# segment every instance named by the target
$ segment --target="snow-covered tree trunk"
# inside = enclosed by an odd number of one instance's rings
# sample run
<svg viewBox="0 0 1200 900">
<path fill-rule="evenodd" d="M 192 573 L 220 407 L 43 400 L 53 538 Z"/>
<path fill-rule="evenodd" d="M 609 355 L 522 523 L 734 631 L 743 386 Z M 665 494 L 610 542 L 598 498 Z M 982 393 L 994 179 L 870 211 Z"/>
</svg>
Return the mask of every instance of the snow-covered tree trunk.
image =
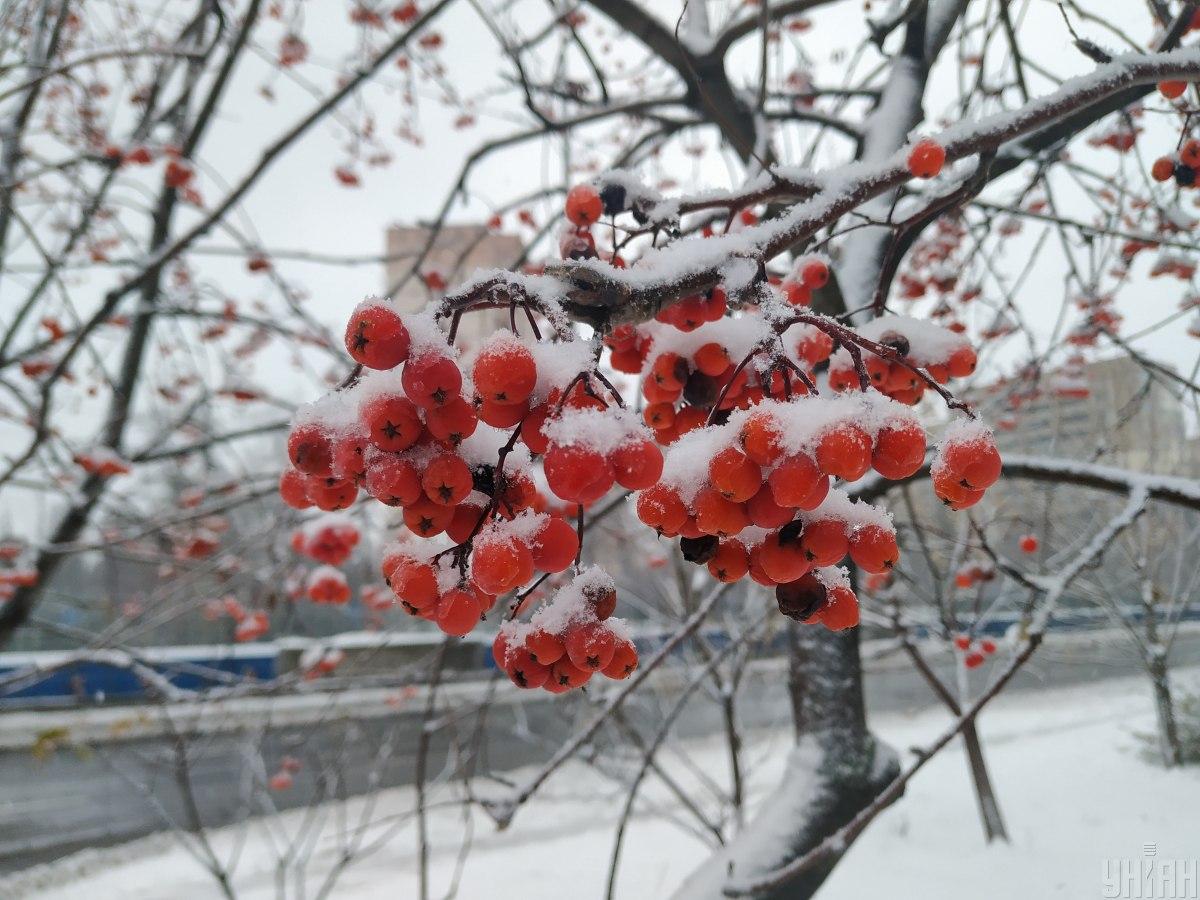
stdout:
<svg viewBox="0 0 1200 900">
<path fill-rule="evenodd" d="M 1163 764 L 1168 767 L 1181 765 L 1183 756 L 1174 707 L 1166 649 L 1159 633 L 1158 615 L 1152 581 L 1147 578 L 1143 585 L 1143 618 L 1147 652 L 1146 664 L 1154 695 L 1160 753 Z"/>
<path fill-rule="evenodd" d="M 792 624 L 790 636 L 791 658 L 790 677 L 798 740 L 788 757 L 784 776 L 743 832 L 712 856 L 683 883 L 674 896 L 694 900 L 723 897 L 723 887 L 731 875 L 744 877 L 776 869 L 806 852 L 868 805 L 900 771 L 896 753 L 872 737 L 865 724 L 857 631 L 836 633 Z M 761 896 L 769 898 L 796 898 L 812 896 L 834 867 L 830 864 L 811 868 L 800 877 Z"/>
</svg>

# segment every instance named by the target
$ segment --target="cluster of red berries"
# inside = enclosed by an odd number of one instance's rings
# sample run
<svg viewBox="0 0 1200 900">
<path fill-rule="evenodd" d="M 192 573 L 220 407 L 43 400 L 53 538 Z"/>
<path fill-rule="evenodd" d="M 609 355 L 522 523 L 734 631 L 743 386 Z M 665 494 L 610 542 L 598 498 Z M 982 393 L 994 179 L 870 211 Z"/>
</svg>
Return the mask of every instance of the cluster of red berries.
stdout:
<svg viewBox="0 0 1200 900">
<path fill-rule="evenodd" d="M 411 614 L 435 622 L 445 633 L 460 636 L 468 634 L 494 604 L 496 596 L 485 594 L 469 581 L 457 577 L 458 573 L 442 569 L 435 556 L 422 557 L 418 552 L 401 545 L 387 551 L 382 559 L 381 569 L 384 580 L 396 595 L 404 609 Z"/>
<path fill-rule="evenodd" d="M 969 635 L 961 634 L 954 637 L 954 645 L 963 655 L 963 665 L 970 670 L 982 665 L 988 656 L 993 655 L 997 649 L 997 645 L 989 639 L 973 640 Z"/>
<path fill-rule="evenodd" d="M 542 688 L 556 695 L 583 686 L 597 673 L 614 680 L 624 679 L 636 669 L 639 655 L 622 621 L 611 618 L 618 597 L 611 579 L 597 567 L 590 567 L 557 592 L 553 599 L 533 616 L 529 623 L 508 622 L 502 627 L 493 644 L 493 657 L 497 665 L 519 687 L 527 689 Z"/>
<path fill-rule="evenodd" d="M 319 645 L 312 645 L 304 650 L 297 662 L 297 666 L 303 673 L 304 680 L 314 680 L 334 672 L 346 659 L 346 654 L 342 649 L 335 647 L 326 647 Z"/>
<path fill-rule="evenodd" d="M 823 257 L 809 254 L 796 259 L 791 273 L 780 283 L 780 289 L 786 301 L 793 306 L 807 306 L 811 305 L 813 291 L 825 286 L 828 282 L 830 275 L 828 263 Z"/>
<path fill-rule="evenodd" d="M 323 565 L 311 570 L 305 583 L 305 591 L 310 600 L 318 604 L 343 605 L 351 599 L 351 589 L 343 571 L 331 565 Z"/>
<path fill-rule="evenodd" d="M 867 504 L 852 503 L 843 492 L 830 489 L 831 477 L 854 482 L 873 467 L 886 478 L 903 479 L 919 471 L 925 456 L 925 433 L 906 408 L 865 394 L 856 399 L 799 398 L 790 402 L 768 402 L 680 440 L 667 453 L 667 473 L 661 482 L 637 494 L 636 511 L 641 521 L 666 536 L 678 536 L 685 559 L 707 565 L 712 576 L 727 583 L 746 577 L 767 586 L 788 586 L 780 596 L 801 590 L 810 600 L 814 590 L 810 579 L 798 585 L 809 573 L 830 570 L 847 556 L 866 573 L 888 573 L 900 557 L 895 535 L 887 515 Z M 828 626 L 846 627 L 842 615 L 830 613 Z M 808 605 L 790 607 L 804 612 Z M 835 602 L 844 596 L 834 591 Z M 813 612 L 797 618 L 809 620 Z"/>
<path fill-rule="evenodd" d="M 1197 182 L 1197 170 L 1200 170 L 1200 139 L 1187 139 L 1174 154 L 1162 156 L 1155 160 L 1151 168 L 1151 177 L 1157 182 L 1165 182 L 1173 179 L 1178 186 L 1185 187 L 1194 187 Z"/>
<path fill-rule="evenodd" d="M 309 521 L 292 532 L 291 545 L 294 551 L 330 566 L 340 566 L 351 556 L 360 539 L 359 527 L 348 517 L 329 514 Z"/>
<path fill-rule="evenodd" d="M 284 756 L 280 761 L 280 767 L 268 780 L 268 788 L 273 791 L 282 791 L 290 789 L 294 783 L 294 775 L 302 769 L 302 763 L 293 756 Z"/>
<path fill-rule="evenodd" d="M 74 461 L 87 473 L 103 478 L 107 478 L 129 473 L 131 469 L 130 464 L 109 448 L 99 448 L 94 450 L 77 453 L 74 457 Z"/>
<path fill-rule="evenodd" d="M 385 581 L 408 613 L 433 622 L 445 633 L 460 636 L 468 634 L 493 606 L 498 596 L 520 588 L 534 578 L 537 572 L 555 574 L 566 570 L 575 560 L 579 550 L 579 539 L 573 528 L 562 517 L 529 511 L 517 516 L 512 521 L 494 521 L 471 538 L 469 578 L 453 557 L 454 547 L 443 549 L 397 545 L 384 554 L 381 570 Z"/>
<path fill-rule="evenodd" d="M 591 409 L 566 410 L 544 423 L 540 430 L 546 441 L 543 459 L 543 469 L 547 485 L 555 496 L 572 504 L 588 504 L 605 495 L 615 483 L 629 490 L 640 490 L 656 484 L 663 470 L 663 452 L 646 435 L 646 430 L 634 414 L 625 410 Z"/>
<path fill-rule="evenodd" d="M 833 339 L 815 327 L 800 324 L 793 328 L 794 358 L 789 356 L 789 364 L 760 369 L 754 366 L 738 366 L 736 361 L 767 337 L 762 321 L 756 318 L 724 319 L 681 337 L 672 329 L 651 328 L 618 330 L 609 338 L 614 368 L 643 375 L 642 392 L 647 402 L 642 419 L 654 432 L 656 442 L 666 446 L 705 424 L 715 408 L 718 413 L 747 409 L 767 399 L 783 399 L 808 393 L 805 382 L 794 373 L 797 369 L 814 381 L 814 367 L 829 357 L 833 350 Z"/>
<path fill-rule="evenodd" d="M 804 624 L 821 624 L 831 631 L 840 631 L 857 626 L 859 622 L 859 603 L 842 569 L 821 568 L 807 573 L 799 578 L 788 583 L 780 584 L 776 589 L 777 606 L 782 614 Z"/>
<path fill-rule="evenodd" d="M 960 567 L 955 574 L 955 585 L 961 589 L 968 589 L 978 584 L 992 582 L 996 576 L 996 569 L 989 563 L 969 563 Z"/>
<path fill-rule="evenodd" d="M 947 384 L 951 378 L 967 377 L 974 372 L 977 362 L 976 352 L 964 338 L 935 324 L 898 316 L 885 316 L 874 320 L 859 330 L 862 335 L 895 351 L 907 364 L 887 360 L 874 354 L 864 353 L 862 361 L 872 387 L 895 400 L 913 405 L 923 398 L 927 383 L 909 366 L 921 368 L 939 384 Z M 856 390 L 860 389 L 860 377 L 851 356 L 844 348 L 832 356 L 828 377 L 831 388 L 837 391 Z"/>
<path fill-rule="evenodd" d="M 957 511 L 971 507 L 981 500 L 987 488 L 996 482 L 1001 474 L 1002 462 L 991 432 L 977 421 L 961 420 L 952 425 L 944 436 L 930 471 L 935 494 L 950 509 Z"/>
</svg>

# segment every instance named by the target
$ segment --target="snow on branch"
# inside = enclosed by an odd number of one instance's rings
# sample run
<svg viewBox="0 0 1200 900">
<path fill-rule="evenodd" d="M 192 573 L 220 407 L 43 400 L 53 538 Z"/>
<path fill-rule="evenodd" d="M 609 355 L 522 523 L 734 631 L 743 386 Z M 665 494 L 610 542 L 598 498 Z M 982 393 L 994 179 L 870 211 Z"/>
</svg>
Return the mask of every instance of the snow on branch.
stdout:
<svg viewBox="0 0 1200 900">
<path fill-rule="evenodd" d="M 1200 481 L 1178 476 L 1151 474 L 1115 467 L 1067 459 L 1005 453 L 1003 465 L 1004 477 L 1065 484 L 1117 493 L 1144 491 L 1148 499 L 1200 511 Z M 856 483 L 849 493 L 861 499 L 871 500 L 902 482 L 888 481 L 873 474 Z M 929 472 L 927 464 L 908 480 L 928 477 Z"/>
<path fill-rule="evenodd" d="M 701 239 L 679 240 L 647 251 L 637 262 L 624 270 L 594 258 L 547 268 L 547 273 L 562 283 L 553 293 L 565 295 L 561 306 L 570 317 L 602 326 L 648 320 L 665 306 L 681 297 L 711 288 L 721 282 L 721 271 L 731 258 L 741 257 L 763 264 L 864 204 L 911 179 L 904 148 L 877 162 L 852 163 L 813 177 L 818 192 L 786 209 L 781 215 L 737 232 Z M 1136 85 L 1168 79 L 1196 80 L 1200 75 L 1200 48 L 1191 47 L 1169 52 L 1120 56 L 1087 75 L 1066 81 L 1061 88 L 1018 109 L 949 127 L 937 137 L 949 162 L 996 151 L 1004 145 Z M 453 292 L 442 302 L 445 310 L 467 308 L 480 299 L 473 290 Z M 760 202 L 794 194 L 798 184 L 781 173 L 786 186 L 758 191 Z"/>
</svg>

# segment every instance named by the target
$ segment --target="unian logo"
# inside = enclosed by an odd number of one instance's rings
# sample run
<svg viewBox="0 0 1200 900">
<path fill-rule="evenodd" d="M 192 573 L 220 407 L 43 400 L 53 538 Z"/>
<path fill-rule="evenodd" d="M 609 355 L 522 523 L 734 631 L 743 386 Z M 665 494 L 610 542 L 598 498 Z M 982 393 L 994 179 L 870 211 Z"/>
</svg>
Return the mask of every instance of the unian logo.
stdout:
<svg viewBox="0 0 1200 900">
<path fill-rule="evenodd" d="M 1141 858 L 1111 858 L 1102 861 L 1101 875 L 1102 897 L 1106 900 L 1200 900 L 1200 858 L 1171 859 L 1158 857 L 1157 843 L 1143 844 Z"/>
</svg>

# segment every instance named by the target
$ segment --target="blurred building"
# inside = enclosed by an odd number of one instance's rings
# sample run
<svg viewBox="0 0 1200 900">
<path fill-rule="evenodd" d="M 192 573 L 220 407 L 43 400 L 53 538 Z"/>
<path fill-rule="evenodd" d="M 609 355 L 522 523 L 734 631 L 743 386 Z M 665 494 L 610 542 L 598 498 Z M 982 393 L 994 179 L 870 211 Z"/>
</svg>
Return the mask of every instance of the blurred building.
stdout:
<svg viewBox="0 0 1200 900">
<path fill-rule="evenodd" d="M 513 235 L 494 232 L 483 225 L 447 225 L 440 229 L 416 276 L 407 280 L 403 287 L 392 293 L 392 299 L 405 311 L 415 311 L 424 307 L 434 295 L 424 280 L 436 272 L 448 290 L 452 289 L 479 269 L 511 268 L 521 257 L 523 247 L 519 238 Z M 392 226 L 387 230 L 386 243 L 388 261 L 386 265 L 386 287 L 390 288 L 403 280 L 428 243 L 431 230 L 425 226 Z M 458 332 L 460 347 L 475 344 L 501 327 L 507 327 L 509 316 L 506 310 L 481 310 L 462 317 Z"/>
<path fill-rule="evenodd" d="M 1200 469 L 1196 441 L 1187 437 L 1184 404 L 1161 376 L 1153 377 L 1133 359 L 1124 356 L 1082 364 L 1075 369 L 1042 376 L 1035 391 L 1003 390 L 1001 397 L 1006 410 L 984 402 L 985 417 L 995 423 L 997 442 L 1002 451 L 1096 461 L 1138 471 L 1192 476 Z"/>
</svg>

